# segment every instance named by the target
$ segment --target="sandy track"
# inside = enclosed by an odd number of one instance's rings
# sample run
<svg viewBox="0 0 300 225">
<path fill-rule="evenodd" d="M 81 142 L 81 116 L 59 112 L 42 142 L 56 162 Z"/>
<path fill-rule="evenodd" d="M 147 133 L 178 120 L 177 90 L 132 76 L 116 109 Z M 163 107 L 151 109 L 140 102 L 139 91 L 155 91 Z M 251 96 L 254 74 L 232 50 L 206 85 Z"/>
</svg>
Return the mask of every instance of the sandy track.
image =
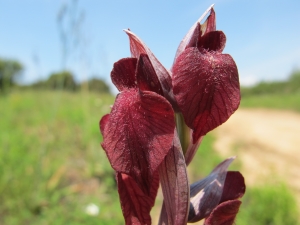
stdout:
<svg viewBox="0 0 300 225">
<path fill-rule="evenodd" d="M 300 206 L 300 113 L 261 109 L 239 109 L 229 120 L 214 131 L 217 138 L 214 148 L 223 156 L 226 157 L 233 155 L 238 155 L 236 161 L 241 163 L 242 167 L 241 171 L 245 177 L 247 185 L 260 184 L 271 181 L 274 179 L 285 180 L 296 194 L 298 202 Z"/>
</svg>

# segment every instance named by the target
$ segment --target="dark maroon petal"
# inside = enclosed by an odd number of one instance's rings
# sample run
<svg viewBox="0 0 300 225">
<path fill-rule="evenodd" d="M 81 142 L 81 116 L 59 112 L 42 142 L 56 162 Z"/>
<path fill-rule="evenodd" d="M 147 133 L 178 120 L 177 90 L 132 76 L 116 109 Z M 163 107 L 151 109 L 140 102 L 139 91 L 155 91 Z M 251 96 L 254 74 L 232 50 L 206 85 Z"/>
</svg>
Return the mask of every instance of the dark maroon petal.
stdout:
<svg viewBox="0 0 300 225">
<path fill-rule="evenodd" d="M 231 200 L 222 203 L 216 207 L 206 220 L 205 219 L 204 225 L 230 225 L 234 224 L 234 221 L 239 210 L 239 208 L 242 202 L 238 200 Z"/>
<path fill-rule="evenodd" d="M 165 97 L 168 98 L 168 97 L 172 91 L 172 83 L 170 74 L 154 55 L 148 47 L 143 43 L 141 39 L 136 36 L 135 34 L 128 30 L 124 30 L 127 34 L 129 36 L 131 53 L 133 58 L 139 58 L 140 54 L 147 54 L 161 84 Z"/>
<path fill-rule="evenodd" d="M 175 56 L 174 62 L 175 62 L 177 58 L 187 47 L 187 46 L 192 47 L 190 46 L 197 47 L 192 45 L 197 43 L 193 42 L 195 41 L 197 42 L 196 38 L 199 33 L 198 29 L 200 24 L 200 23 L 204 18 L 211 10 L 214 5 L 211 5 L 201 16 L 189 30 L 185 36 L 180 43 L 177 49 Z M 201 26 L 201 31 L 203 28 L 201 24 Z M 206 28 L 206 23 L 205 25 L 205 30 Z"/>
<path fill-rule="evenodd" d="M 220 202 L 225 202 L 225 201 L 237 199 L 242 197 L 244 194 L 246 190 L 246 186 L 245 183 L 244 178 L 240 172 L 236 171 L 228 171 L 226 176 L 226 180 L 225 180 L 223 192 Z"/>
<path fill-rule="evenodd" d="M 219 203 L 221 199 L 227 172 L 228 167 L 234 159 L 233 157 L 227 159 L 221 163 L 211 172 L 209 176 L 199 181 L 192 184 L 190 191 L 190 207 L 188 219 L 188 222 L 196 222 L 208 216 L 212 211 Z"/>
<path fill-rule="evenodd" d="M 196 26 L 194 31 L 188 43 L 187 44 L 185 49 L 191 47 L 197 47 L 198 40 L 201 38 L 201 27 L 200 23 L 197 23 L 197 26 Z"/>
<path fill-rule="evenodd" d="M 176 129 L 175 128 L 173 145 L 171 149 L 159 167 L 159 175 L 164 198 L 164 209 L 162 209 L 161 217 L 165 217 L 167 214 L 167 218 L 161 218 L 160 221 L 168 221 L 168 224 L 179 225 L 186 224 L 189 208 L 189 186 L 187 174 L 185 161 Z M 164 210 L 167 212 L 165 215 Z"/>
<path fill-rule="evenodd" d="M 136 68 L 137 60 L 136 58 L 124 58 L 114 63 L 113 69 L 111 72 L 111 77 L 112 81 L 118 89 L 119 91 L 123 91 L 124 89 L 135 88 L 136 86 L 136 81 L 135 72 Z"/>
<path fill-rule="evenodd" d="M 109 114 L 107 114 L 103 116 L 99 122 L 99 124 L 100 130 L 103 136 L 104 136 L 104 130 L 106 125 L 109 118 Z"/>
<path fill-rule="evenodd" d="M 138 61 L 137 71 L 136 75 L 138 86 L 139 89 L 143 91 L 152 91 L 163 96 L 163 93 L 162 88 L 154 69 L 149 59 L 148 55 L 144 54 L 141 54 Z"/>
<path fill-rule="evenodd" d="M 173 68 L 173 88 L 174 94 L 186 123 L 193 131 L 193 143 L 195 143 L 199 138 L 226 121 L 234 112 L 238 108 L 240 101 L 240 91 L 238 73 L 236 65 L 234 61 L 230 55 L 225 54 L 209 53 L 201 54 L 197 48 L 188 48 L 178 57 Z"/>
<path fill-rule="evenodd" d="M 153 92 L 142 92 L 135 89 L 130 89 L 120 93 L 115 102 L 104 130 L 104 141 L 102 145 L 114 170 L 130 175 L 138 184 L 145 193 L 149 193 L 150 184 L 154 173 L 172 146 L 175 126 L 174 117 L 174 113 L 170 104 L 165 98 Z"/>
<path fill-rule="evenodd" d="M 153 207 L 157 193 L 159 185 L 159 178 L 158 173 L 155 173 L 152 181 L 149 195 L 144 193 L 137 184 L 134 179 L 127 175 L 121 173 L 117 173 L 117 177 L 118 189 L 122 210 L 126 223 L 126 225 L 130 225 L 134 224 L 136 225 L 140 224 L 142 225 L 147 224 L 151 224 L 151 220 L 150 213 L 152 207 Z"/>
<path fill-rule="evenodd" d="M 211 8 L 210 14 L 207 18 L 205 22 L 201 25 L 201 31 L 202 35 L 204 35 L 208 33 L 216 30 L 216 19 L 215 12 L 213 8 Z"/>
<path fill-rule="evenodd" d="M 168 216 L 165 205 L 165 202 L 163 202 L 160 214 L 159 221 L 158 220 L 158 225 L 167 225 L 169 224 L 168 220 Z"/>
<path fill-rule="evenodd" d="M 226 41 L 226 37 L 224 33 L 221 31 L 214 31 L 206 34 L 200 38 L 197 44 L 198 49 L 201 51 L 204 49 L 205 51 L 209 51 L 222 52 L 225 46 Z"/>
</svg>

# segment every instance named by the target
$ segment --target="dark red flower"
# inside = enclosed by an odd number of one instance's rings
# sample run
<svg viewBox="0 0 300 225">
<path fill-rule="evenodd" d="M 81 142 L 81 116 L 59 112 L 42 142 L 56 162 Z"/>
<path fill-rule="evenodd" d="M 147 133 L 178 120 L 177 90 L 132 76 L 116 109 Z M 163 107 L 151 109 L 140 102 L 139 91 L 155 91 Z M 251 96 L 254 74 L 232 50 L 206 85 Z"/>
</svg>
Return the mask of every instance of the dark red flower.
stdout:
<svg viewBox="0 0 300 225">
<path fill-rule="evenodd" d="M 180 45 L 176 55 L 175 61 L 172 70 L 173 74 L 172 81 L 174 94 L 181 112 L 187 125 L 193 130 L 193 143 L 196 143 L 199 138 L 226 121 L 234 112 L 238 108 L 240 101 L 240 89 L 239 84 L 238 71 L 234 61 L 230 55 L 221 53 L 225 46 L 226 38 L 222 31 L 216 31 L 215 11 L 211 8 L 211 14 L 203 25 L 198 22 L 193 26 L 194 30 L 190 32 L 190 36 L 185 37 L 186 41 Z"/>
<path fill-rule="evenodd" d="M 216 220 L 222 221 L 223 217 L 229 218 L 229 214 L 233 222 L 239 208 L 233 200 L 237 200 L 243 196 L 246 188 L 243 176 L 239 172 L 235 172 L 231 171 L 227 172 L 227 168 L 234 159 L 234 157 L 227 159 L 221 163 L 212 171 L 210 175 L 200 181 L 196 182 L 191 185 L 190 200 L 190 208 L 189 213 L 188 222 L 196 222 L 200 220 L 206 218 L 207 221 Z M 228 213 L 223 210 L 218 211 L 218 214 L 213 212 L 219 208 L 223 208 L 226 201 L 226 205 L 235 208 L 236 213 L 233 218 L 233 213 Z M 211 224 L 208 221 L 207 224 Z M 220 225 L 223 223 L 219 223 Z"/>
<path fill-rule="evenodd" d="M 239 205 L 238 199 L 244 193 L 245 187 L 240 174 L 227 172 L 227 168 L 232 159 L 225 160 L 206 178 L 189 187 L 186 168 L 194 156 L 204 135 L 227 120 L 239 105 L 240 95 L 237 67 L 230 56 L 222 53 L 225 46 L 226 38 L 222 31 L 216 31 L 215 12 L 211 6 L 190 30 L 179 45 L 171 71 L 167 70 L 159 61 L 145 44 L 131 31 L 125 29 L 130 41 L 131 58 L 124 58 L 115 63 L 111 75 L 111 79 L 120 92 L 116 98 L 110 114 L 104 116 L 100 122 L 100 129 L 103 136 L 102 146 L 116 174 L 121 205 L 126 224 L 151 224 L 150 211 L 155 201 L 159 179 L 161 184 L 164 197 L 164 201 L 160 219 L 160 224 L 180 225 L 206 218 L 206 224 L 222 224 L 215 221 L 233 221 Z M 199 23 L 209 11 L 210 14 L 204 23 Z"/>
</svg>

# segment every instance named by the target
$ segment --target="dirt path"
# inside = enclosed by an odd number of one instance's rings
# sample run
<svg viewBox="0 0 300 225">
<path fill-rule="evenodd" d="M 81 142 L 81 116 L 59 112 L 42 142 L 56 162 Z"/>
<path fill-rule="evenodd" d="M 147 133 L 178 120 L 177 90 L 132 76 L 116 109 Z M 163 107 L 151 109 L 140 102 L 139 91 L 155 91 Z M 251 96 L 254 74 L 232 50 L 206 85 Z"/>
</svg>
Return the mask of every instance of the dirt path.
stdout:
<svg viewBox="0 0 300 225">
<path fill-rule="evenodd" d="M 297 195 L 297 200 L 300 207 L 300 113 L 261 109 L 239 109 L 229 120 L 214 131 L 217 138 L 216 142 L 214 146 L 220 154 L 226 157 L 233 155 L 238 155 L 236 161 L 241 163 L 242 167 L 241 171 L 245 176 L 247 185 L 251 185 L 271 181 L 274 179 L 284 180 L 292 189 Z"/>
</svg>

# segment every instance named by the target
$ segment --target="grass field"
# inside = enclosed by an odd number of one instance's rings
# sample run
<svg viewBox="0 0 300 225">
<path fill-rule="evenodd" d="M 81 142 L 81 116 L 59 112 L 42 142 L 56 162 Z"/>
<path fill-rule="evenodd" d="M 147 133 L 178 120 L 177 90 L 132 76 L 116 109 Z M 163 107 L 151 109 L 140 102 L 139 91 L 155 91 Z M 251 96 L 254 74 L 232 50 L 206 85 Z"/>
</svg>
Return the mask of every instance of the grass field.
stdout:
<svg viewBox="0 0 300 225">
<path fill-rule="evenodd" d="M 285 110 L 291 110 L 295 111 L 300 112 L 300 92 L 293 94 L 271 94 L 253 95 L 242 97 L 242 99 L 240 107 L 247 108 L 267 108 Z"/>
<path fill-rule="evenodd" d="M 100 147 L 101 137 L 98 126 L 98 122 L 102 115 L 109 111 L 109 106 L 113 101 L 113 97 L 108 95 L 84 94 L 76 94 L 64 92 L 17 92 L 0 98 L 1 111 L 0 140 L 0 224 L 70 224 L 96 224 L 100 220 L 102 224 L 123 224 L 123 221 L 118 201 L 114 176 L 104 152 Z M 100 209 L 99 215 L 95 217 L 87 215 L 84 209 L 90 203 L 96 204 Z"/>
<path fill-rule="evenodd" d="M 8 95 L 0 96 L 0 195 L 0 224 L 18 225 L 33 224 L 46 225 L 75 224 L 124 224 L 117 193 L 114 175 L 105 154 L 100 145 L 102 138 L 99 131 L 98 123 L 100 118 L 110 110 L 110 106 L 115 98 L 109 95 L 84 92 L 80 93 L 24 91 L 26 92 L 13 92 Z M 258 221 L 260 213 L 267 213 L 270 202 L 270 195 L 277 195 L 278 209 L 280 213 L 280 204 L 286 201 L 290 202 L 279 219 L 289 217 L 294 214 L 295 207 L 292 196 L 287 189 L 269 188 L 265 190 L 260 188 L 247 192 L 244 205 L 237 221 L 245 221 L 251 217 L 257 225 L 276 224 L 281 223 L 268 223 Z M 213 150 L 214 137 L 209 134 L 205 138 L 189 170 L 192 182 L 208 174 L 214 166 L 222 160 Z M 242 101 L 242 107 L 263 106 L 263 98 L 257 100 L 249 98 Z M 94 216 L 89 215 L 85 209 L 91 202 L 99 207 L 99 214 Z M 291 108 L 297 110 L 296 96 L 290 96 Z M 269 98 L 264 100 L 271 104 L 278 101 Z M 266 221 L 273 217 L 273 212 L 269 212 Z M 232 168 L 238 168 L 238 164 L 234 164 Z M 257 193 L 265 193 L 256 198 Z M 255 210 L 260 204 L 260 212 Z M 256 217 L 248 212 L 256 212 Z M 294 219 L 293 222 L 284 224 L 296 224 Z M 279 104 L 278 108 L 286 108 Z M 203 166 L 199 170 L 199 164 Z M 243 222 L 237 224 L 248 224 Z"/>
</svg>

